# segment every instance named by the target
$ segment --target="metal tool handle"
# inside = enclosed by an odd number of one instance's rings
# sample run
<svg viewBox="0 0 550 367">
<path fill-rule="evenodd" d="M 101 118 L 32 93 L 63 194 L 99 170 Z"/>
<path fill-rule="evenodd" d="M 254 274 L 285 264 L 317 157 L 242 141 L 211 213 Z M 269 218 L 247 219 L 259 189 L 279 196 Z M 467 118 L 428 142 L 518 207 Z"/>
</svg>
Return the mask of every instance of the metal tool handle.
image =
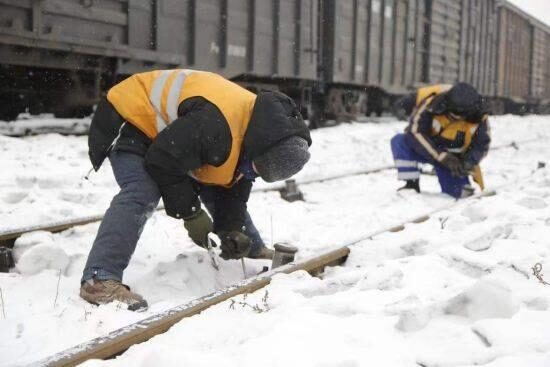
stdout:
<svg viewBox="0 0 550 367">
<path fill-rule="evenodd" d="M 210 257 L 212 266 L 218 271 L 219 271 L 219 266 L 217 256 L 212 247 L 216 247 L 217 245 L 214 239 L 209 234 L 207 238 L 207 242 L 206 244 L 208 253 Z"/>
</svg>

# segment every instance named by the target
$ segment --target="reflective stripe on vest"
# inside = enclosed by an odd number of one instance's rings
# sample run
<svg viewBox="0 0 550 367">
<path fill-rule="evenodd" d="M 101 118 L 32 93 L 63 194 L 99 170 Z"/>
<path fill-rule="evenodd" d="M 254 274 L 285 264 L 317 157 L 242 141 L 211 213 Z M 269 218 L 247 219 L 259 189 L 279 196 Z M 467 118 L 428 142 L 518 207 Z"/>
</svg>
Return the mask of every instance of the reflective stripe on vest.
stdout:
<svg viewBox="0 0 550 367">
<path fill-rule="evenodd" d="M 149 98 L 156 114 L 156 123 L 157 133 L 160 133 L 164 128 L 178 117 L 179 98 L 185 79 L 192 71 L 188 70 L 163 70 L 154 83 Z"/>
</svg>

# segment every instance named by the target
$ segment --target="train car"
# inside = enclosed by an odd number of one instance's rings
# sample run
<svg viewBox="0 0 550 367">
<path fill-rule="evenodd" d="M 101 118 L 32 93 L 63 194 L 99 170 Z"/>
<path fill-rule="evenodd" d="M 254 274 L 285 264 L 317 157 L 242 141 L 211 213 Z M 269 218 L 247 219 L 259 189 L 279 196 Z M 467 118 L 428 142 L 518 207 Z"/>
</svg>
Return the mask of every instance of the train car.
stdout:
<svg viewBox="0 0 550 367">
<path fill-rule="evenodd" d="M 380 114 L 388 109 L 392 103 L 422 85 L 437 83 L 454 83 L 460 80 L 472 83 L 485 95 L 494 97 L 496 88 L 495 84 L 497 48 L 497 0 L 476 1 L 472 0 L 355 0 L 351 1 L 324 1 L 324 46 L 322 66 L 327 87 L 325 109 L 328 113 L 345 115 L 356 111 Z"/>
<path fill-rule="evenodd" d="M 245 0 L 58 0 L 0 0 L 0 88 L 0 120 L 11 120 L 26 109 L 31 113 L 54 112 L 56 116 L 79 116 L 91 113 L 92 106 L 113 83 L 133 73 L 153 69 L 182 67 L 214 71 L 241 82 L 250 89 L 267 88 L 284 90 L 301 102 L 306 114 L 310 113 L 312 84 L 317 78 L 317 0 L 279 0 L 267 1 Z"/>
<path fill-rule="evenodd" d="M 424 38 L 424 29 L 423 20 L 426 12 L 424 0 L 358 0 L 344 1 L 322 1 L 322 22 L 324 26 L 321 35 L 322 53 L 321 66 L 326 91 L 325 114 L 332 118 L 350 118 L 358 113 L 375 114 L 379 115 L 389 107 L 392 96 L 406 93 L 423 79 L 423 64 L 425 57 L 427 44 Z"/>
<path fill-rule="evenodd" d="M 193 1 L 187 0 L 195 6 L 190 11 L 194 18 L 192 37 L 194 52 L 194 58 L 180 67 L 202 69 L 217 72 L 239 83 L 253 91 L 263 89 L 280 90 L 294 98 L 301 108 L 303 114 L 313 119 L 313 91 L 318 78 L 317 36 L 318 0 L 277 0 L 267 1 L 245 0 L 211 0 Z"/>
<path fill-rule="evenodd" d="M 133 73 L 146 70 L 181 67 L 208 70 L 219 73 L 254 91 L 265 89 L 281 90 L 294 98 L 307 118 L 316 126 L 326 119 L 351 120 L 362 114 L 380 114 L 389 110 L 392 103 L 421 85 L 465 81 L 472 83 L 489 99 L 495 112 L 539 112 L 550 109 L 550 28 L 508 3 L 498 0 L 201 0 L 0 0 L 0 120 L 10 120 L 26 109 L 29 113 L 53 112 L 57 116 L 82 116 L 90 113 L 93 106 L 111 85 Z"/>
<path fill-rule="evenodd" d="M 521 113 L 544 112 L 549 110 L 549 101 L 548 94 L 550 90 L 548 65 L 550 57 L 548 38 L 550 34 L 549 27 L 507 2 L 494 0 L 423 0 L 420 10 L 424 12 L 423 18 L 416 17 L 417 22 L 423 23 L 418 27 L 423 30 L 423 38 L 424 42 L 421 46 L 421 75 L 416 84 L 451 83 L 462 81 L 472 83 L 486 98 L 492 113 Z"/>
<path fill-rule="evenodd" d="M 180 41 L 178 26 L 171 31 L 155 27 L 150 12 L 152 4 L 156 4 L 159 17 L 170 10 L 148 0 L 123 1 L 109 0 L 0 0 L 0 81 L 0 119 L 11 120 L 26 109 L 31 113 L 54 112 L 56 116 L 81 116 L 91 113 L 93 105 L 108 86 L 115 81 L 120 70 L 142 70 L 146 68 L 164 68 L 177 66 L 185 62 L 185 55 L 170 48 L 166 43 L 168 39 L 173 45 Z"/>
<path fill-rule="evenodd" d="M 529 113 L 542 112 L 549 109 L 550 89 L 549 79 L 550 75 L 549 63 L 550 57 L 550 27 L 532 17 L 510 3 L 504 2 L 499 5 L 499 33 L 500 37 L 498 42 L 499 54 L 497 85 L 497 91 L 496 95 L 506 103 L 504 111 L 514 113 Z"/>
</svg>

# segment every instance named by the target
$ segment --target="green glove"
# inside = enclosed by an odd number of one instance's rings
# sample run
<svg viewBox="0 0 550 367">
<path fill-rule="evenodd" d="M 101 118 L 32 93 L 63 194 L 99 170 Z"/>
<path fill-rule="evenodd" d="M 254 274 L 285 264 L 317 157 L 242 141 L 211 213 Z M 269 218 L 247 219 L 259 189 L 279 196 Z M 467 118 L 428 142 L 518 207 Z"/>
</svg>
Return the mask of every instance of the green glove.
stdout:
<svg viewBox="0 0 550 367">
<path fill-rule="evenodd" d="M 237 231 L 230 231 L 228 232 L 222 232 L 218 233 L 221 243 L 220 247 L 222 251 L 220 255 L 224 260 L 233 259 L 239 259 L 245 256 L 249 253 L 252 244 L 252 240 L 246 235 L 241 232 Z"/>
<path fill-rule="evenodd" d="M 208 234 L 213 232 L 213 225 L 212 221 L 209 216 L 205 211 L 201 209 L 197 214 L 190 218 L 184 220 L 184 226 L 187 231 L 189 236 L 195 244 L 204 248 L 207 248 Z"/>
</svg>

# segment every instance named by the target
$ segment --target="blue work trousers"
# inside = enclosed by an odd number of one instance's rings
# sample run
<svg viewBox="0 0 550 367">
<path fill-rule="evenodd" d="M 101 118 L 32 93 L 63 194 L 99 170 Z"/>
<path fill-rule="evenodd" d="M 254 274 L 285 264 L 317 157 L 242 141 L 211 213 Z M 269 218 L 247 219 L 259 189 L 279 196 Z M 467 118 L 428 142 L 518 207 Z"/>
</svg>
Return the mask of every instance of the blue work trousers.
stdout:
<svg viewBox="0 0 550 367">
<path fill-rule="evenodd" d="M 395 164 L 398 171 L 398 180 L 412 180 L 420 178 L 419 163 L 432 163 L 416 152 L 413 148 L 408 145 L 404 134 L 396 134 L 391 141 L 391 147 Z M 441 187 L 441 191 L 456 198 L 460 198 L 464 187 L 470 184 L 468 177 L 456 177 L 452 176 L 450 171 L 440 164 L 435 164 L 435 170 Z"/>
<path fill-rule="evenodd" d="M 110 152 L 109 157 L 116 181 L 120 188 L 120 192 L 115 196 L 105 214 L 92 247 L 83 273 L 82 282 L 92 278 L 103 280 L 112 279 L 122 281 L 123 272 L 128 265 L 145 224 L 157 206 L 161 196 L 158 186 L 145 169 L 144 157 L 131 153 L 119 151 Z M 245 233 L 254 241 L 250 253 L 251 257 L 258 254 L 264 244 L 247 211 L 245 221 Z M 211 214 L 216 209 L 212 193 L 208 186 L 204 186 L 201 191 L 201 200 Z"/>
</svg>

